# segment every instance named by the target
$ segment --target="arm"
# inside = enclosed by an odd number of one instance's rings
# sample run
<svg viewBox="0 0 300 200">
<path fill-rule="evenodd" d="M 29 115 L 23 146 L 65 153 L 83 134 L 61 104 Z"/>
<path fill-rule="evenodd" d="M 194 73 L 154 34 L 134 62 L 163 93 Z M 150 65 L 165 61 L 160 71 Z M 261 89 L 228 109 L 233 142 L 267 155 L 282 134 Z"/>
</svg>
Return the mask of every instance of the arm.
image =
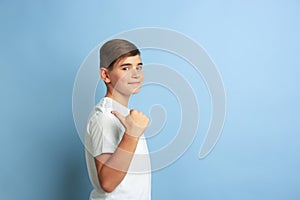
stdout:
<svg viewBox="0 0 300 200">
<path fill-rule="evenodd" d="M 137 146 L 139 138 L 145 130 L 150 120 L 141 112 L 135 110 L 131 110 L 129 115 L 126 117 L 121 116 L 118 112 L 112 112 L 120 121 L 125 127 L 125 132 L 116 150 L 113 154 L 102 154 L 96 157 L 95 156 L 95 161 L 97 169 L 99 182 L 103 190 L 107 192 L 112 192 L 121 182 L 124 178 L 127 173 L 130 164 Z"/>
</svg>

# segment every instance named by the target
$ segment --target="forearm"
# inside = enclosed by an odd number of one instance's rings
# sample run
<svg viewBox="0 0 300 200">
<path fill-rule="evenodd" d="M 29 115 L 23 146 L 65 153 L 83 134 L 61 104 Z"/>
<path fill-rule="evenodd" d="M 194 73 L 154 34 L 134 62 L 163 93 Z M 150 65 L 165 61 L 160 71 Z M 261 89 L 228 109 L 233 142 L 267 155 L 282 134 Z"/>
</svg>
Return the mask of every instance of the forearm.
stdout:
<svg viewBox="0 0 300 200">
<path fill-rule="evenodd" d="M 117 149 L 104 164 L 98 173 L 98 177 L 101 185 L 103 189 L 109 192 L 113 191 L 121 182 L 124 178 L 127 173 L 129 167 L 138 143 L 138 138 L 130 136 L 131 135 L 125 134 L 124 134 L 122 139 L 119 144 Z"/>
</svg>

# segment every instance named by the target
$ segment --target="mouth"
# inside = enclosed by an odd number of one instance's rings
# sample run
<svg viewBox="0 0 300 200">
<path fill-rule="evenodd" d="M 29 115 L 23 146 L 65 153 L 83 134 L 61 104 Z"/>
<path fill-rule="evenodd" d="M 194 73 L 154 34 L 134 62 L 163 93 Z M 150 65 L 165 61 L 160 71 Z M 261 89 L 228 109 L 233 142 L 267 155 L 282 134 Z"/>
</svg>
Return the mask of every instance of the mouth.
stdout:
<svg viewBox="0 0 300 200">
<path fill-rule="evenodd" d="M 138 85 L 142 83 L 140 82 L 130 82 L 127 84 L 132 85 Z"/>
</svg>

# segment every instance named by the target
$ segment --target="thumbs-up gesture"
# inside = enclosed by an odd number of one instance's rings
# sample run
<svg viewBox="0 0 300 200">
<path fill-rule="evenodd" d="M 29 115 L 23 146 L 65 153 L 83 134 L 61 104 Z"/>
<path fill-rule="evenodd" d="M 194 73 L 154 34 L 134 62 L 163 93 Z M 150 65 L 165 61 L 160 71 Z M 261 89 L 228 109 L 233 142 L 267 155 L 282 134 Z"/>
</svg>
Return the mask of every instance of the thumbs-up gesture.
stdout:
<svg viewBox="0 0 300 200">
<path fill-rule="evenodd" d="M 112 115 L 113 114 L 118 118 L 125 128 L 125 133 L 138 138 L 143 134 L 147 127 L 149 123 L 149 118 L 141 112 L 136 110 L 130 110 L 130 114 L 125 117 L 120 114 L 116 111 L 112 111 Z"/>
</svg>

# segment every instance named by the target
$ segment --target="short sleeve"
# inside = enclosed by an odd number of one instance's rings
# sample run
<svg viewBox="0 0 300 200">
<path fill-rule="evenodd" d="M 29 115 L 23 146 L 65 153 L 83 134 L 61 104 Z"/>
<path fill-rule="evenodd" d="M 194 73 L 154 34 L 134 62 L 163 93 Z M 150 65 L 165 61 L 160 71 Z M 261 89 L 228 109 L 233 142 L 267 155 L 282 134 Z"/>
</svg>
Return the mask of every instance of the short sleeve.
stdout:
<svg viewBox="0 0 300 200">
<path fill-rule="evenodd" d="M 114 117 L 113 115 L 109 113 L 96 112 L 91 117 L 88 122 L 87 129 L 87 147 L 93 157 L 95 157 L 104 153 L 114 153 L 121 139 L 121 133 L 120 129 L 116 124 L 113 118 Z"/>
</svg>

